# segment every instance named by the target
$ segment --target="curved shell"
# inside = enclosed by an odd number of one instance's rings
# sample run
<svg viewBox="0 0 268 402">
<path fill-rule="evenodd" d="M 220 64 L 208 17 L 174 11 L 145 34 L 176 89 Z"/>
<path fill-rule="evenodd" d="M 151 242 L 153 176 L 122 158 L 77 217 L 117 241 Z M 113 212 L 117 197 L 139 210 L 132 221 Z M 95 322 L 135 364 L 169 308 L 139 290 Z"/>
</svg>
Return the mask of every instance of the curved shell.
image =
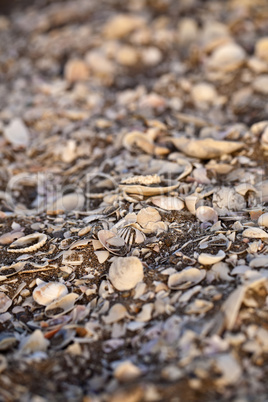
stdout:
<svg viewBox="0 0 268 402">
<path fill-rule="evenodd" d="M 179 138 L 169 138 L 177 149 L 189 156 L 194 157 L 201 159 L 206 159 L 217 158 L 225 154 L 230 154 L 237 151 L 242 148 L 243 148 L 244 144 L 242 142 L 224 141 L 215 140 L 211 138 L 207 138 L 199 140 L 192 140 L 181 137 Z"/>
<path fill-rule="evenodd" d="M 252 259 L 249 264 L 250 267 L 253 268 L 260 268 L 267 267 L 268 265 L 268 255 L 263 255 Z"/>
<path fill-rule="evenodd" d="M 261 215 L 258 220 L 258 225 L 261 226 L 268 227 L 268 213 L 265 213 Z"/>
<path fill-rule="evenodd" d="M 226 255 L 224 251 L 222 250 L 220 250 L 217 255 L 214 255 L 206 253 L 201 253 L 198 258 L 198 262 L 201 264 L 206 265 L 211 265 L 220 262 L 225 256 Z"/>
<path fill-rule="evenodd" d="M 110 252 L 115 255 L 121 255 L 125 253 L 126 251 L 125 246 L 125 242 L 123 238 L 118 236 L 113 232 L 110 230 L 100 230 L 97 235 L 100 242 L 104 248 Z"/>
<path fill-rule="evenodd" d="M 141 261 L 136 257 L 133 256 L 129 257 L 120 257 L 113 261 L 109 270 L 109 278 L 114 287 L 118 290 L 121 291 L 129 290 L 133 288 L 142 280 L 144 275 L 143 272 L 143 267 Z"/>
<path fill-rule="evenodd" d="M 151 200 L 154 205 L 159 207 L 165 210 L 175 210 L 179 211 L 183 209 L 184 207 L 184 202 L 178 198 L 177 197 L 173 197 L 163 196 L 164 195 L 161 196 L 153 197 L 152 200 Z"/>
<path fill-rule="evenodd" d="M 138 195 L 151 196 L 162 194 L 175 190 L 180 184 L 178 180 L 161 180 L 160 176 L 156 175 L 139 176 L 135 176 L 127 179 L 118 185 L 122 190 L 129 194 L 134 194 Z"/>
<path fill-rule="evenodd" d="M 32 252 L 37 250 L 42 247 L 46 243 L 47 239 L 47 235 L 40 233 L 34 233 L 20 238 L 11 244 L 9 248 L 7 250 L 8 252 L 19 253 Z M 31 245 L 28 245 L 34 242 L 35 240 L 35 243 Z"/>
<path fill-rule="evenodd" d="M 124 136 L 123 142 L 123 146 L 130 151 L 135 150 L 136 146 L 142 150 L 147 153 L 152 154 L 154 153 L 155 146 L 149 137 L 145 134 L 141 132 L 137 131 L 133 131 L 128 133 Z"/>
<path fill-rule="evenodd" d="M 245 229 L 242 234 L 243 237 L 254 238 L 268 238 L 268 233 L 263 230 L 259 228 L 254 227 L 250 227 L 250 228 Z"/>
<path fill-rule="evenodd" d="M 6 312 L 11 305 L 12 305 L 12 301 L 4 292 L 0 292 L 0 313 L 2 313 Z"/>
<path fill-rule="evenodd" d="M 168 284 L 169 288 L 179 290 L 187 289 L 197 284 L 202 281 L 205 277 L 206 275 L 206 271 L 191 267 L 187 267 L 180 272 L 175 273 L 169 276 L 168 280 Z"/>
<path fill-rule="evenodd" d="M 62 315 L 67 313 L 73 309 L 76 300 L 79 296 L 75 293 L 72 293 L 65 295 L 49 304 L 46 308 L 45 311 L 46 316 L 51 317 L 58 317 Z"/>
<path fill-rule="evenodd" d="M 218 220 L 218 215 L 216 211 L 212 208 L 207 206 L 200 206 L 196 211 L 196 217 L 202 222 L 207 222 L 211 221 L 215 224 Z"/>
<path fill-rule="evenodd" d="M 67 294 L 68 293 L 68 289 L 67 288 L 64 284 L 57 282 L 49 282 L 47 283 L 42 283 L 35 288 L 33 292 L 33 299 L 39 304 L 45 306 L 49 305 L 51 302 Z"/>
</svg>

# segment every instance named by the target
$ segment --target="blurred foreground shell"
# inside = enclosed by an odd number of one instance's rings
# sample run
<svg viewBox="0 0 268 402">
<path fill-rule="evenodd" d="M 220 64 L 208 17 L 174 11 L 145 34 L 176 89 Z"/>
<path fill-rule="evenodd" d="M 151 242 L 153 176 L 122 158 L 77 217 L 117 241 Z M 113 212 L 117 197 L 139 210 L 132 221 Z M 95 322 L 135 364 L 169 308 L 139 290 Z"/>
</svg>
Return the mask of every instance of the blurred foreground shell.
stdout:
<svg viewBox="0 0 268 402">
<path fill-rule="evenodd" d="M 206 275 L 206 271 L 191 267 L 187 267 L 180 272 L 175 273 L 169 276 L 168 280 L 168 284 L 169 288 L 178 290 L 181 289 L 187 289 L 197 284 L 202 281 L 205 277 Z"/>
<path fill-rule="evenodd" d="M 40 351 L 46 351 L 50 342 L 45 338 L 41 330 L 40 329 L 36 329 L 33 333 L 25 338 L 22 342 L 20 346 L 20 352 L 22 353 L 26 353 L 26 354 L 35 352 Z"/>
<path fill-rule="evenodd" d="M 218 215 L 216 211 L 213 208 L 205 206 L 200 206 L 196 211 L 196 217 L 202 222 L 209 222 L 211 221 L 215 223 L 218 221 Z"/>
<path fill-rule="evenodd" d="M 46 243 L 47 237 L 47 235 L 40 233 L 34 233 L 20 238 L 14 242 L 12 243 L 7 251 L 10 252 L 17 253 L 21 253 L 32 252 L 37 250 L 42 247 Z M 31 245 L 29 244 L 34 243 Z"/>
<path fill-rule="evenodd" d="M 261 226 L 268 227 L 268 213 L 265 213 L 261 215 L 258 220 L 258 225 Z"/>
<path fill-rule="evenodd" d="M 75 293 L 70 293 L 66 295 L 65 295 L 49 304 L 46 308 L 45 311 L 46 316 L 51 317 L 58 317 L 69 312 L 70 311 L 74 308 L 75 302 L 79 296 Z"/>
<path fill-rule="evenodd" d="M 118 290 L 121 291 L 129 290 L 135 287 L 143 278 L 143 267 L 141 261 L 136 257 L 117 257 L 111 265 L 109 272 L 109 278 L 114 287 Z"/>
<path fill-rule="evenodd" d="M 2 313 L 6 312 L 11 305 L 12 305 L 12 301 L 4 292 L 0 292 L 0 313 Z"/>
<path fill-rule="evenodd" d="M 220 250 L 217 255 L 214 255 L 206 253 L 201 253 L 198 258 L 198 262 L 201 264 L 206 265 L 210 265 L 215 264 L 219 262 L 225 258 L 225 252 L 222 250 Z"/>
<path fill-rule="evenodd" d="M 49 305 L 52 301 L 61 297 L 67 294 L 68 293 L 68 289 L 67 288 L 64 284 L 57 282 L 47 282 L 49 283 L 42 282 L 34 289 L 33 294 L 33 299 L 39 304 L 45 306 Z"/>
<path fill-rule="evenodd" d="M 245 229 L 242 234 L 243 237 L 254 238 L 268 238 L 268 233 L 263 230 L 259 228 L 254 227 L 250 227 L 250 228 Z"/>
</svg>

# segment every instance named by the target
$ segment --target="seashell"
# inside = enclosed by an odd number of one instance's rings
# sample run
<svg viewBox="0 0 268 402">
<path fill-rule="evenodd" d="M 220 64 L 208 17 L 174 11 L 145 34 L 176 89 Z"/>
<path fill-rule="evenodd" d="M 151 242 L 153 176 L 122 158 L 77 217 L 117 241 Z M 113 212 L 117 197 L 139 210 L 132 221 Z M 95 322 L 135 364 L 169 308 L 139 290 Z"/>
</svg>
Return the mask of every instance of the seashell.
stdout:
<svg viewBox="0 0 268 402">
<path fill-rule="evenodd" d="M 258 219 L 258 225 L 261 226 L 268 227 L 268 213 L 265 213 L 261 215 Z"/>
<path fill-rule="evenodd" d="M 262 59 L 268 62 L 268 36 L 258 39 L 255 45 L 255 55 L 260 59 Z"/>
<path fill-rule="evenodd" d="M 112 324 L 121 320 L 127 316 L 128 315 L 127 310 L 121 303 L 115 303 L 111 308 L 107 316 L 102 316 L 102 320 L 107 324 Z"/>
<path fill-rule="evenodd" d="M 19 118 L 16 118 L 12 120 L 8 126 L 4 127 L 4 131 L 3 129 L 5 139 L 10 143 L 15 146 L 22 147 L 27 147 L 29 144 L 30 138 L 28 130 L 23 121 Z"/>
<path fill-rule="evenodd" d="M 17 339 L 16 338 L 13 334 L 9 333 L 2 332 L 0 335 L 0 352 L 6 351 L 10 349 L 17 343 Z M 0 371 L 1 373 L 1 369 Z"/>
<path fill-rule="evenodd" d="M 195 85 L 192 88 L 191 94 L 194 102 L 196 105 L 205 104 L 212 104 L 215 100 L 217 97 L 217 92 L 214 86 L 213 85 L 208 83 L 203 82 Z"/>
<path fill-rule="evenodd" d="M 10 244 L 15 240 L 20 238 L 25 235 L 24 234 L 22 231 L 13 232 L 15 231 L 7 233 L 6 233 L 0 236 L 0 245 L 8 245 Z"/>
<path fill-rule="evenodd" d="M 225 321 L 226 329 L 228 330 L 232 330 L 234 326 L 242 303 L 245 296 L 246 290 L 246 286 L 242 285 L 243 286 L 238 286 L 229 296 L 223 304 L 221 309 L 225 316 Z"/>
<path fill-rule="evenodd" d="M 125 243 L 124 239 L 118 236 L 113 232 L 110 230 L 100 230 L 97 235 L 100 242 L 104 248 L 110 252 L 115 255 L 121 255 L 126 253 Z"/>
<path fill-rule="evenodd" d="M 223 141 L 215 140 L 211 138 L 207 138 L 198 140 L 188 139 L 184 137 L 176 138 L 166 137 L 173 143 L 175 147 L 184 153 L 189 156 L 194 157 L 201 159 L 205 159 L 218 158 L 225 154 L 230 154 L 239 150 L 245 146 L 242 142 L 227 141 Z"/>
<path fill-rule="evenodd" d="M 109 257 L 110 254 L 109 251 L 105 250 L 100 250 L 102 251 L 95 251 L 95 255 L 96 255 L 98 260 L 100 264 L 104 263 Z"/>
<path fill-rule="evenodd" d="M 51 205 L 47 207 L 47 214 L 51 215 L 65 213 L 74 211 L 78 211 L 82 209 L 84 205 L 85 199 L 84 195 L 79 193 L 70 193 L 60 197 Z"/>
<path fill-rule="evenodd" d="M 34 300 L 39 304 L 44 306 L 48 306 L 51 302 L 67 294 L 68 293 L 68 289 L 67 288 L 64 284 L 57 282 L 42 282 L 35 288 L 32 295 Z"/>
<path fill-rule="evenodd" d="M 243 48 L 235 43 L 228 43 L 216 48 L 209 59 L 208 64 L 208 68 L 212 70 L 221 70 L 226 72 L 235 70 L 240 67 L 243 63 L 246 57 L 246 53 Z"/>
<path fill-rule="evenodd" d="M 41 330 L 40 329 L 36 329 L 32 334 L 28 336 L 21 342 L 20 347 L 20 352 L 24 354 L 28 354 L 36 352 L 45 351 L 46 351 L 50 343 L 44 336 Z"/>
<path fill-rule="evenodd" d="M 230 276 L 229 275 L 229 268 L 227 263 L 221 262 L 217 262 L 212 266 L 211 270 L 215 275 L 217 280 L 218 279 L 229 281 L 231 281 L 234 279 Z"/>
<path fill-rule="evenodd" d="M 123 146 L 130 151 L 134 151 L 138 148 L 149 154 L 153 154 L 155 146 L 151 139 L 145 134 L 141 132 L 137 131 L 133 131 L 131 132 L 126 134 L 123 139 Z"/>
<path fill-rule="evenodd" d="M 107 39 L 120 39 L 125 37 L 137 28 L 142 27 L 145 23 L 145 19 L 137 15 L 122 14 L 118 14 L 108 20 L 104 27 L 104 34 Z"/>
<path fill-rule="evenodd" d="M 224 259 L 226 254 L 225 253 L 223 250 L 220 250 L 217 255 L 214 255 L 206 253 L 201 253 L 198 258 L 198 262 L 201 264 L 206 265 L 210 265 L 215 264 L 219 262 Z"/>
<path fill-rule="evenodd" d="M 216 211 L 212 208 L 207 206 L 200 206 L 196 211 L 196 217 L 202 222 L 207 222 L 211 221 L 215 224 L 218 220 L 218 215 Z"/>
<path fill-rule="evenodd" d="M 199 197 L 194 195 L 190 195 L 185 197 L 185 203 L 188 210 L 194 215 L 196 214 L 196 204 L 199 199 Z"/>
<path fill-rule="evenodd" d="M 157 206 L 165 210 L 175 210 L 179 211 L 183 209 L 184 207 L 184 202 L 178 198 L 177 197 L 173 197 L 163 196 L 164 195 L 161 196 L 153 197 L 151 200 L 152 203 Z"/>
<path fill-rule="evenodd" d="M 196 299 L 186 307 L 185 312 L 187 314 L 203 314 L 207 312 L 213 308 L 214 306 L 212 302 L 205 300 L 200 299 Z"/>
<path fill-rule="evenodd" d="M 258 76 L 253 80 L 252 85 L 253 89 L 257 92 L 262 93 L 260 94 L 267 95 L 268 93 L 268 74 L 263 74 Z"/>
<path fill-rule="evenodd" d="M 268 127 L 266 127 L 261 137 L 261 142 L 262 148 L 265 148 L 263 149 L 268 150 Z"/>
<path fill-rule="evenodd" d="M 11 244 L 9 248 L 7 250 L 8 252 L 19 253 L 23 253 L 32 252 L 37 250 L 42 247 L 43 247 L 46 242 L 47 238 L 47 235 L 40 233 L 34 233 L 20 238 Z M 30 246 L 28 245 L 34 242 L 33 241 L 38 241 Z M 19 247 L 21 248 L 16 248 Z"/>
<path fill-rule="evenodd" d="M 55 300 L 48 305 L 45 310 L 45 312 L 46 316 L 55 318 L 67 313 L 73 309 L 74 307 L 75 302 L 79 296 L 75 293 L 70 293 L 65 295 L 60 298 Z"/>
<path fill-rule="evenodd" d="M 3 292 L 0 292 L 0 313 L 5 313 L 9 308 L 12 304 L 12 300 Z"/>
<path fill-rule="evenodd" d="M 109 278 L 112 284 L 117 290 L 122 291 L 129 290 L 133 288 L 142 280 L 144 275 L 143 272 L 143 267 L 141 261 L 136 257 L 117 257 L 113 262 L 109 270 Z"/>
<path fill-rule="evenodd" d="M 264 238 L 268 238 L 268 233 L 261 229 L 256 227 L 249 227 L 242 232 L 242 236 L 244 237 L 253 238 L 260 238 L 260 239 Z"/>
<path fill-rule="evenodd" d="M 118 381 L 123 382 L 127 382 L 132 381 L 141 376 L 142 373 L 140 369 L 130 361 L 124 361 L 118 365 L 114 371 L 114 376 Z"/>
<path fill-rule="evenodd" d="M 71 83 L 78 81 L 83 81 L 88 79 L 89 77 L 89 72 L 88 68 L 86 64 L 83 60 L 79 59 L 71 59 L 73 60 L 68 60 L 64 68 L 64 76 L 67 81 Z"/>
<path fill-rule="evenodd" d="M 153 222 L 155 223 L 161 221 L 161 216 L 157 210 L 155 208 L 151 207 L 149 207 L 141 209 L 137 215 L 137 223 L 143 227 L 144 228 L 146 228 L 148 224 L 148 223 Z"/>
<path fill-rule="evenodd" d="M 193 286 L 194 286 L 200 282 L 204 279 L 206 275 L 206 271 L 201 269 L 201 270 L 191 267 L 187 267 L 181 271 L 170 275 L 168 279 L 168 284 L 169 288 L 179 290 L 187 289 Z"/>
<path fill-rule="evenodd" d="M 252 259 L 249 264 L 250 267 L 253 268 L 262 268 L 268 266 L 268 255 L 263 255 Z"/>
<path fill-rule="evenodd" d="M 246 202 L 243 196 L 239 194 L 234 190 L 236 189 L 225 187 L 221 187 L 218 191 L 214 192 L 212 201 L 214 210 L 219 214 L 223 216 L 224 215 L 230 215 L 230 211 L 241 211 L 241 209 L 246 208 Z"/>
<path fill-rule="evenodd" d="M 141 322 L 146 322 L 150 321 L 154 307 L 154 303 L 148 303 L 144 305 L 143 304 L 142 309 L 136 317 L 136 321 Z"/>
<path fill-rule="evenodd" d="M 120 188 L 124 191 L 129 194 L 134 194 L 144 196 L 152 196 L 166 193 L 174 190 L 181 184 L 176 180 L 161 180 L 160 176 L 156 175 L 151 175 L 147 176 L 135 176 L 128 179 L 119 184 L 119 188 Z"/>
</svg>

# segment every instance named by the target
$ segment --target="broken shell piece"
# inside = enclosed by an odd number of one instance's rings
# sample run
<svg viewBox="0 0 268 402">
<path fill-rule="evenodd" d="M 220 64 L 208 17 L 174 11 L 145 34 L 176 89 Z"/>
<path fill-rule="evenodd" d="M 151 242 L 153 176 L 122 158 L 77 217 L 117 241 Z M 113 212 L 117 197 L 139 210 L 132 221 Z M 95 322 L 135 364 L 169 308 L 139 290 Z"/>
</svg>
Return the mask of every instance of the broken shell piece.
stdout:
<svg viewBox="0 0 268 402">
<path fill-rule="evenodd" d="M 110 254 L 109 251 L 105 250 L 98 250 L 100 251 L 95 251 L 95 255 L 96 255 L 98 260 L 100 264 L 104 263 L 109 257 Z"/>
<path fill-rule="evenodd" d="M 267 267 L 268 265 L 268 255 L 263 255 L 252 259 L 249 264 L 250 267 L 253 268 L 260 268 Z"/>
<path fill-rule="evenodd" d="M 189 156 L 194 157 L 201 159 L 206 159 L 217 158 L 225 154 L 230 154 L 239 150 L 245 146 L 242 142 L 225 141 L 221 141 L 215 140 L 211 138 L 207 138 L 199 140 L 191 140 L 184 137 L 175 138 L 167 137 L 174 145 L 178 149 L 184 153 Z"/>
<path fill-rule="evenodd" d="M 141 209 L 137 215 L 137 223 L 141 225 L 144 229 L 149 224 L 147 223 L 153 222 L 155 223 L 161 221 L 161 216 L 157 210 L 155 208 L 151 207 L 149 207 Z"/>
<path fill-rule="evenodd" d="M 127 315 L 128 315 L 127 310 L 121 303 L 117 303 L 111 307 L 107 316 L 102 316 L 103 321 L 107 324 L 112 324 L 121 320 Z"/>
<path fill-rule="evenodd" d="M 22 342 L 20 346 L 20 352 L 28 354 L 29 353 L 31 353 L 39 351 L 46 351 L 48 347 L 50 342 L 44 336 L 41 330 L 40 329 L 36 329 L 31 335 L 26 337 Z"/>
<path fill-rule="evenodd" d="M 126 252 L 125 248 L 124 250 L 125 242 L 123 238 L 118 236 L 113 232 L 110 230 L 100 230 L 98 233 L 98 238 L 104 248 L 110 252 L 115 255 L 121 255 L 126 253 Z"/>
<path fill-rule="evenodd" d="M 84 195 L 79 193 L 71 193 L 64 195 L 59 198 L 50 206 L 48 206 L 47 210 L 47 214 L 52 215 L 64 213 L 74 211 L 78 211 L 82 209 L 84 205 L 85 199 Z"/>
<path fill-rule="evenodd" d="M 268 227 L 268 213 L 265 213 L 261 215 L 258 220 L 258 225 L 261 226 Z"/>
<path fill-rule="evenodd" d="M 8 245 L 15 241 L 25 235 L 24 234 L 22 231 L 18 231 L 16 232 L 12 232 L 6 233 L 0 236 L 0 244 L 3 245 Z"/>
<path fill-rule="evenodd" d="M 198 262 L 201 264 L 206 265 L 210 265 L 215 264 L 221 261 L 221 260 L 225 258 L 225 252 L 222 250 L 220 250 L 217 255 L 214 255 L 206 253 L 201 253 L 198 258 Z"/>
<path fill-rule="evenodd" d="M 245 229 L 242 234 L 243 237 L 254 238 L 268 238 L 268 233 L 263 230 L 259 228 L 254 227 L 250 227 L 250 228 Z"/>
<path fill-rule="evenodd" d="M 185 203 L 188 210 L 194 215 L 196 214 L 196 204 L 199 198 L 197 196 L 193 195 L 190 195 L 185 197 Z"/>
<path fill-rule="evenodd" d="M 148 176 L 137 176 L 126 180 L 120 184 L 119 183 L 119 187 L 124 191 L 129 194 L 133 194 L 145 196 L 152 196 L 167 193 L 176 189 L 181 183 L 176 180 L 161 180 L 158 175 Z M 151 180 L 155 178 L 157 180 Z"/>
<path fill-rule="evenodd" d="M 67 288 L 64 284 L 57 282 L 49 282 L 47 283 L 43 282 L 35 288 L 33 292 L 33 299 L 39 304 L 44 306 L 48 306 L 51 302 L 67 294 L 68 293 L 68 289 Z"/>
<path fill-rule="evenodd" d="M 30 141 L 30 137 L 28 129 L 24 123 L 20 118 L 16 118 L 11 121 L 9 125 L 5 127 L 3 131 L 5 139 L 10 143 L 15 146 L 23 147 L 27 147 Z"/>
<path fill-rule="evenodd" d="M 12 304 L 12 300 L 3 292 L 0 292 L 0 313 L 5 313 Z"/>
<path fill-rule="evenodd" d="M 165 210 L 175 210 L 179 211 L 183 209 L 184 207 L 184 203 L 179 198 L 175 197 L 161 196 L 157 196 L 159 197 L 153 197 L 151 200 L 153 204 Z"/>
<path fill-rule="evenodd" d="M 218 220 L 218 215 L 216 211 L 212 208 L 207 206 L 200 206 L 196 211 L 196 217 L 202 222 L 207 222 L 211 221 L 215 224 Z"/>
<path fill-rule="evenodd" d="M 117 366 L 114 372 L 114 377 L 121 382 L 125 382 L 132 381 L 139 377 L 142 374 L 140 369 L 131 362 L 129 361 L 124 361 Z"/>
<path fill-rule="evenodd" d="M 137 131 L 132 131 L 134 132 L 127 133 L 124 137 L 123 142 L 123 146 L 127 149 L 131 151 L 135 150 L 135 146 L 139 148 L 145 152 L 153 155 L 155 146 L 149 137 L 145 134 L 141 132 Z"/>
<path fill-rule="evenodd" d="M 136 257 L 117 257 L 113 262 L 109 270 L 109 278 L 114 287 L 118 290 L 121 291 L 129 290 L 135 287 L 138 282 L 142 281 L 143 277 L 143 267 L 141 261 Z"/>
<path fill-rule="evenodd" d="M 46 316 L 55 318 L 67 313 L 73 309 L 76 300 L 79 296 L 75 293 L 70 293 L 56 300 L 51 303 L 46 307 L 45 312 Z"/>
<path fill-rule="evenodd" d="M 212 309 L 213 307 L 213 303 L 209 301 L 200 299 L 197 299 L 194 301 L 186 307 L 185 312 L 188 314 L 203 314 Z"/>
<path fill-rule="evenodd" d="M 201 269 L 201 270 L 192 267 L 188 267 L 179 272 L 175 273 L 169 276 L 168 280 L 168 284 L 169 288 L 178 290 L 183 289 L 187 289 L 197 284 L 202 281 L 205 277 L 206 275 L 206 271 Z"/>
<path fill-rule="evenodd" d="M 37 250 L 43 246 L 46 242 L 47 238 L 47 235 L 40 233 L 34 233 L 20 238 L 11 244 L 9 248 L 7 250 L 8 252 L 19 253 L 32 252 Z M 37 242 L 35 243 L 30 246 L 28 245 L 34 242 L 35 241 Z"/>
</svg>

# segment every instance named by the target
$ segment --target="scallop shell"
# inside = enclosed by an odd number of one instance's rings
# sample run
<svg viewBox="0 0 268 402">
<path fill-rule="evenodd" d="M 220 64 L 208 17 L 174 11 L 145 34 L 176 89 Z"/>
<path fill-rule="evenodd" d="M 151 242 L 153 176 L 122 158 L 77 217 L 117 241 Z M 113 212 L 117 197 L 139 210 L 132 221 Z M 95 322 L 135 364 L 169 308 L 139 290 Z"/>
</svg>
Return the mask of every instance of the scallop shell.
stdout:
<svg viewBox="0 0 268 402">
<path fill-rule="evenodd" d="M 254 227 L 250 227 L 250 228 L 245 229 L 242 234 L 243 237 L 254 238 L 268 238 L 268 233 L 263 230 L 259 228 Z"/>
<path fill-rule="evenodd" d="M 167 138 L 171 140 L 175 147 L 184 153 L 189 156 L 194 157 L 201 159 L 205 159 L 218 158 L 225 154 L 230 154 L 239 150 L 245 146 L 242 142 L 224 141 L 220 141 L 209 138 L 197 140 L 191 140 L 184 137 L 178 138 Z"/>
<path fill-rule="evenodd" d="M 0 313 L 5 313 L 12 304 L 12 300 L 3 292 L 0 292 Z"/>
<path fill-rule="evenodd" d="M 225 253 L 223 250 L 220 250 L 217 255 L 214 255 L 206 253 L 201 253 L 198 258 L 198 262 L 201 264 L 206 265 L 211 265 L 219 262 L 224 259 L 226 254 Z"/>
<path fill-rule="evenodd" d="M 55 318 L 67 313 L 73 309 L 76 300 L 79 296 L 75 293 L 70 293 L 65 295 L 60 298 L 55 300 L 46 307 L 45 312 L 46 316 Z"/>
<path fill-rule="evenodd" d="M 183 209 L 184 207 L 184 202 L 178 198 L 177 197 L 173 197 L 163 196 L 164 195 L 161 196 L 153 197 L 151 200 L 154 205 L 159 207 L 165 210 L 175 210 L 179 211 Z"/>
<path fill-rule="evenodd" d="M 268 213 L 265 213 L 261 215 L 258 220 L 258 225 L 261 226 L 268 227 Z"/>
<path fill-rule="evenodd" d="M 196 217 L 202 222 L 207 222 L 211 221 L 215 224 L 218 220 L 218 215 L 216 211 L 212 208 L 207 206 L 200 206 L 196 211 Z"/>
<path fill-rule="evenodd" d="M 113 262 L 109 270 L 109 278 L 114 287 L 118 290 L 121 291 L 129 290 L 133 288 L 142 280 L 144 275 L 143 272 L 143 267 L 141 261 L 136 257 L 117 257 Z"/>
<path fill-rule="evenodd" d="M 175 273 L 169 276 L 168 280 L 168 284 L 169 288 L 178 290 L 182 289 L 187 289 L 197 284 L 202 281 L 205 277 L 206 275 L 206 271 L 201 269 L 201 270 L 192 267 L 188 267 L 179 272 Z"/>
<path fill-rule="evenodd" d="M 23 253 L 32 252 L 37 250 L 42 247 L 46 243 L 47 239 L 47 235 L 40 233 L 34 233 L 20 238 L 11 244 L 9 248 L 7 250 L 8 252 L 19 253 Z M 29 246 L 29 244 L 33 243 L 34 241 L 38 241 L 37 242 Z M 23 247 L 23 246 L 27 246 L 28 247 Z M 19 247 L 21 248 L 16 248 Z"/>
<path fill-rule="evenodd" d="M 67 288 L 64 284 L 57 282 L 49 282 L 47 283 L 43 282 L 40 284 L 34 289 L 33 294 L 33 299 L 39 304 L 44 306 L 48 306 L 51 302 L 67 294 L 68 293 L 68 289 Z"/>
</svg>

